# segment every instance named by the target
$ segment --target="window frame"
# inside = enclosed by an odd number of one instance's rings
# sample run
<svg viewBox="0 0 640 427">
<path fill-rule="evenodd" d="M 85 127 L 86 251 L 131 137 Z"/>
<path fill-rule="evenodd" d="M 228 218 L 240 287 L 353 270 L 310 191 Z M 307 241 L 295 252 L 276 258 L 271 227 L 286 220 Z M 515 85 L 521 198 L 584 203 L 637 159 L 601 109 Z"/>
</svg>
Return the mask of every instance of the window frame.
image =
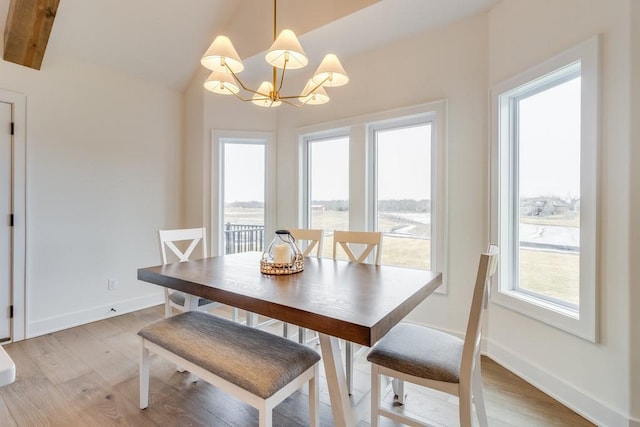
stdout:
<svg viewBox="0 0 640 427">
<path fill-rule="evenodd" d="M 491 110 L 490 239 L 499 245 L 502 255 L 498 271 L 491 285 L 491 298 L 492 302 L 595 343 L 598 339 L 597 317 L 598 225 L 599 138 L 600 60 L 600 36 L 596 36 L 492 87 L 490 91 Z M 510 280 L 510 275 L 515 266 L 508 261 L 517 262 L 519 245 L 514 239 L 519 235 L 511 230 L 519 225 L 518 210 L 512 207 L 517 201 L 517 191 L 512 184 L 518 172 L 515 157 L 517 153 L 517 130 L 512 106 L 523 93 L 530 95 L 538 91 L 543 91 L 564 81 L 572 74 L 574 65 L 579 63 L 581 80 L 581 117 L 580 202 L 581 206 L 580 229 L 579 306 L 575 309 L 569 304 L 561 304 L 528 292 L 519 291 Z"/>
<path fill-rule="evenodd" d="M 214 167 L 211 179 L 211 210 L 210 253 L 215 256 L 224 254 L 224 214 L 224 177 L 225 173 L 224 156 L 224 146 L 229 140 L 233 143 L 241 143 L 265 146 L 265 205 L 264 209 L 265 221 L 264 235 L 267 240 L 264 244 L 269 244 L 268 237 L 275 233 L 276 202 L 275 151 L 275 137 L 274 132 L 213 130 L 212 135 L 211 163 Z"/>
<path fill-rule="evenodd" d="M 378 230 L 378 166 L 378 147 L 377 132 L 426 125 L 431 125 L 431 163 L 430 171 L 431 178 L 430 201 L 432 209 L 431 216 L 432 225 L 431 236 L 431 248 L 430 265 L 432 270 L 436 270 L 441 264 L 440 260 L 442 248 L 436 247 L 443 242 L 439 237 L 441 231 L 438 226 L 440 213 L 437 208 L 440 203 L 440 195 L 437 187 L 439 182 L 438 173 L 441 168 L 438 164 L 437 157 L 439 152 L 437 141 L 437 112 L 431 111 L 426 113 L 367 123 L 367 141 L 369 153 L 369 165 L 371 173 L 370 182 L 370 195 L 371 205 L 369 222 L 374 230 Z"/>
<path fill-rule="evenodd" d="M 350 147 L 351 143 L 350 138 L 350 133 L 348 128 L 339 128 L 328 130 L 305 134 L 300 136 L 301 146 L 302 163 L 300 169 L 302 170 L 299 190 L 300 210 L 298 217 L 300 226 L 304 228 L 310 228 L 312 210 L 310 208 L 311 200 L 309 199 L 311 190 L 310 168 L 311 154 L 311 150 L 309 150 L 309 144 L 341 138 L 347 138 L 347 143 Z"/>
<path fill-rule="evenodd" d="M 376 209 L 373 196 L 373 147 L 371 141 L 371 126 L 382 126 L 386 123 L 401 123 L 405 120 L 415 120 L 419 118 L 428 118 L 432 125 L 432 214 L 436 219 L 432 219 L 432 238 L 436 243 L 432 245 L 432 259 L 431 270 L 442 272 L 443 282 L 436 292 L 443 294 L 448 294 L 447 249 L 447 213 L 448 203 L 446 195 L 447 181 L 446 177 L 447 145 L 447 99 L 382 112 L 296 129 L 298 145 L 298 164 L 296 181 L 300 183 L 297 193 L 298 223 L 302 228 L 308 225 L 309 206 L 308 199 L 308 146 L 307 141 L 345 136 L 349 136 L 349 204 L 349 230 L 361 230 L 372 231 L 375 223 L 374 213 Z"/>
</svg>

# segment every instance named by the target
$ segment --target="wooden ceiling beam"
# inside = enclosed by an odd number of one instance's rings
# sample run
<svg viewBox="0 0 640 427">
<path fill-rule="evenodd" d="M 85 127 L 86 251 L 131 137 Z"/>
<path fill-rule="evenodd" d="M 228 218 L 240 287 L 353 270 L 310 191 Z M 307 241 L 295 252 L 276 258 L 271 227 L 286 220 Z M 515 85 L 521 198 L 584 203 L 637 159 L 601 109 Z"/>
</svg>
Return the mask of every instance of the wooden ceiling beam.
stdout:
<svg viewBox="0 0 640 427">
<path fill-rule="evenodd" d="M 11 0 L 7 17 L 4 35 L 4 45 L 3 60 L 35 69 L 40 69 L 60 0 Z"/>
</svg>

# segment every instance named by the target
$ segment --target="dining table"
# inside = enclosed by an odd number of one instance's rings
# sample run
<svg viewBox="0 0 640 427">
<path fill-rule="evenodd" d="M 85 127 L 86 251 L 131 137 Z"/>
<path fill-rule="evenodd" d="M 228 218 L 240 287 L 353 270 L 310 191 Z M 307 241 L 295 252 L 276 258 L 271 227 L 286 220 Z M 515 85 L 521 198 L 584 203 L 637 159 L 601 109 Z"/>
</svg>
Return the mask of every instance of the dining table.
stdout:
<svg viewBox="0 0 640 427">
<path fill-rule="evenodd" d="M 335 426 L 356 426 L 358 419 L 347 390 L 345 374 L 340 351 L 340 339 L 369 347 L 374 344 L 439 287 L 442 281 L 441 273 L 428 270 L 359 263 L 322 258 L 304 257 L 304 270 L 294 274 L 268 275 L 260 272 L 261 252 L 245 252 L 138 269 L 137 279 L 183 292 L 190 296 L 197 296 L 318 332 L 320 347 Z M 187 297 L 189 309 L 197 309 L 197 298 Z"/>
</svg>

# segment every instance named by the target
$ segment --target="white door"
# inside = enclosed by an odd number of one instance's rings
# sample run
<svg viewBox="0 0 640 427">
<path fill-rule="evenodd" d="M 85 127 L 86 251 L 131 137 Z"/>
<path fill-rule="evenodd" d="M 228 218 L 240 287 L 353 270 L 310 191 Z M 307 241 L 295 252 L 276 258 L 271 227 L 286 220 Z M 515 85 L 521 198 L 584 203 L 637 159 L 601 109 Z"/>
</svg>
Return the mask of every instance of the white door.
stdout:
<svg viewBox="0 0 640 427">
<path fill-rule="evenodd" d="M 12 272 L 12 226 L 11 222 L 12 204 L 12 138 L 11 134 L 12 108 L 11 104 L 0 102 L 0 343 L 11 339 L 11 320 L 10 315 Z"/>
</svg>

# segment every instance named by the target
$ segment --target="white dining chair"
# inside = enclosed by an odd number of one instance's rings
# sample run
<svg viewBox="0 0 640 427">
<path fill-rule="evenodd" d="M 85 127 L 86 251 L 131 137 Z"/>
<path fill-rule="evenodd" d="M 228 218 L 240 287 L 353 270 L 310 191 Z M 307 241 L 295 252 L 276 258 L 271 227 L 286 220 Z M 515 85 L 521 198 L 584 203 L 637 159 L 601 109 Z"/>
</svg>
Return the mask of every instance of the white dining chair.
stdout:
<svg viewBox="0 0 640 427">
<path fill-rule="evenodd" d="M 377 427 L 380 416 L 412 426 L 424 426 L 431 425 L 405 408 L 401 411 L 393 410 L 381 404 L 381 386 L 383 377 L 390 377 L 401 383 L 406 381 L 422 386 L 448 393 L 459 397 L 459 419 L 461 427 L 471 427 L 473 415 L 472 404 L 475 404 L 480 426 L 488 426 L 487 416 L 483 396 L 480 365 L 481 320 L 483 308 L 483 301 L 487 292 L 487 283 L 496 270 L 498 252 L 498 248 L 492 245 L 487 253 L 481 253 L 466 332 L 464 340 L 449 334 L 427 327 L 406 323 L 400 323 L 392 329 L 372 347 L 367 359 L 371 364 L 371 427 Z M 399 394 L 400 402 L 395 403 L 403 403 L 403 395 Z M 400 384 L 398 388 L 402 390 L 404 386 Z"/>
<path fill-rule="evenodd" d="M 373 253 L 375 265 L 380 265 L 381 256 L 382 232 L 345 231 L 336 230 L 333 233 L 333 258 L 337 260 L 338 248 L 341 248 L 346 255 L 349 261 L 354 262 L 366 262 L 368 257 Z M 358 251 L 354 245 L 359 246 L 364 246 L 358 255 L 355 255 Z"/>
<path fill-rule="evenodd" d="M 373 255 L 375 265 L 380 265 L 382 246 L 382 232 L 347 231 L 335 230 L 333 233 L 333 259 L 336 260 L 339 254 L 338 247 L 344 252 L 350 262 L 365 263 L 370 255 Z M 357 352 L 354 352 L 354 344 L 347 341 L 345 344 L 345 364 L 347 388 L 350 395 L 353 391 L 353 374 L 354 362 L 367 348 L 362 346 Z"/>
<path fill-rule="evenodd" d="M 317 258 L 321 258 L 323 249 L 323 239 L 324 229 L 312 229 L 288 228 L 289 231 L 296 241 L 298 245 L 303 251 L 303 256 L 305 257 L 310 256 L 311 252 L 315 249 L 315 255 Z"/>
<path fill-rule="evenodd" d="M 289 231 L 295 240 L 297 245 L 301 248 L 304 257 L 310 256 L 315 248 L 315 255 L 318 259 L 322 257 L 324 229 L 312 229 L 288 228 Z M 298 330 L 298 343 L 310 343 L 318 340 L 317 332 L 311 340 L 307 341 L 305 328 L 299 327 Z M 283 336 L 288 338 L 288 323 L 283 323 Z"/>
<path fill-rule="evenodd" d="M 163 264 L 169 264 L 169 258 L 167 252 L 167 247 L 179 262 L 184 262 L 189 260 L 200 243 L 202 258 L 207 258 L 206 232 L 205 228 L 192 228 L 185 229 L 159 230 L 159 235 L 161 250 Z M 194 296 L 187 296 L 184 292 L 174 291 L 170 292 L 168 288 L 165 288 L 165 317 L 170 317 L 173 313 L 173 309 L 183 312 L 191 309 L 187 305 L 190 300 L 193 308 L 203 312 L 221 306 L 221 304 L 210 300 Z"/>
</svg>

